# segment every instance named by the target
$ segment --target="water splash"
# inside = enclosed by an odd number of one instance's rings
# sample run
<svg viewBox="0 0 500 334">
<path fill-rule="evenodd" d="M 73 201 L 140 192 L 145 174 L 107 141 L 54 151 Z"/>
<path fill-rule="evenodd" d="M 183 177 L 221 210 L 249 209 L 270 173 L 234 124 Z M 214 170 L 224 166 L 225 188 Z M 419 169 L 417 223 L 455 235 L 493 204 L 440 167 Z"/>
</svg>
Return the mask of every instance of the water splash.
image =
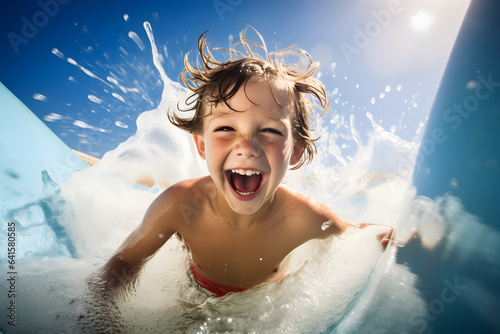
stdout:
<svg viewBox="0 0 500 334">
<path fill-rule="evenodd" d="M 269 333 L 282 332 L 322 332 L 339 320 L 356 294 L 362 287 L 381 252 L 375 235 L 385 227 L 371 227 L 358 231 L 350 231 L 339 237 L 321 241 L 312 241 L 298 248 L 291 257 L 290 274 L 278 283 L 263 285 L 249 291 L 220 298 L 209 298 L 188 280 L 185 266 L 186 254 L 175 238 L 170 240 L 147 265 L 135 293 L 119 304 L 127 332 L 142 332 L 146 328 L 154 332 L 229 331 Z M 174 109 L 179 101 L 185 101 L 188 91 L 168 77 L 162 65 L 164 59 L 158 51 L 150 23 L 145 22 L 144 27 L 151 45 L 153 63 L 160 76 L 163 87 L 161 101 L 157 107 L 137 116 L 137 132 L 112 151 L 108 152 L 98 164 L 80 172 L 62 186 L 62 195 L 72 210 L 64 210 L 65 216 L 58 220 L 70 240 L 77 260 L 63 259 L 47 259 L 52 269 L 43 269 L 27 259 L 26 266 L 33 274 L 26 278 L 26 286 L 36 287 L 37 281 L 55 273 L 67 284 L 57 288 L 61 298 L 50 299 L 44 307 L 53 313 L 39 312 L 36 318 L 42 325 L 54 320 L 53 312 L 60 315 L 48 328 L 75 326 L 80 306 L 85 298 L 84 278 L 103 264 L 140 222 L 147 207 L 163 188 L 180 180 L 208 174 L 203 162 L 199 157 L 189 135 L 171 125 L 165 114 Z M 287 175 L 288 186 L 325 203 L 347 221 L 393 225 L 407 189 L 417 148 L 416 142 L 407 142 L 380 126 L 369 112 L 359 115 L 332 115 L 319 123 L 317 131 L 322 135 L 317 145 L 320 153 L 313 163 Z M 127 103 L 135 91 L 146 95 L 146 87 L 128 88 L 120 82 L 120 70 L 115 68 L 115 72 L 104 80 L 92 73 L 91 77 L 111 88 Z M 354 120 L 365 116 L 372 128 L 367 140 L 363 141 Z M 354 152 L 350 157 L 342 152 L 348 145 L 336 143 L 341 139 L 351 142 Z M 76 263 L 83 264 L 78 277 L 67 271 Z M 43 292 L 38 291 L 31 299 L 46 300 Z M 150 188 L 137 183 L 146 177 L 150 180 Z M 87 127 L 93 126 L 77 119 L 76 126 Z M 126 124 L 117 119 L 112 123 L 119 127 Z M 97 106 L 106 105 L 105 98 L 96 98 L 103 102 Z M 143 65 L 137 64 L 136 69 L 145 69 Z M 85 69 L 73 61 L 78 68 Z"/>
</svg>

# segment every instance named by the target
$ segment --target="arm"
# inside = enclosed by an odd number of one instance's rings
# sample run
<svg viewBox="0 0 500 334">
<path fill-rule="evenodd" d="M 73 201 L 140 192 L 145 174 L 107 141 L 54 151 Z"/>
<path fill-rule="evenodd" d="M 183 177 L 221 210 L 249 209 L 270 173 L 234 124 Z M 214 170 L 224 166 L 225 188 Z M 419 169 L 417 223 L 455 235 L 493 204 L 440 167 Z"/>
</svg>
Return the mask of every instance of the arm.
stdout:
<svg viewBox="0 0 500 334">
<path fill-rule="evenodd" d="M 366 223 L 354 224 L 350 223 L 343 220 L 324 204 L 309 199 L 308 202 L 309 210 L 304 210 L 308 212 L 308 217 L 311 213 L 315 217 L 314 221 L 318 222 L 321 225 L 319 229 L 317 225 L 311 227 L 314 229 L 313 238 L 317 238 L 322 239 L 327 238 L 333 235 L 337 235 L 341 234 L 350 227 L 358 228 L 361 229 L 371 225 L 377 225 L 375 224 Z M 376 235 L 383 249 L 385 250 L 391 238 L 395 238 L 395 233 L 393 233 L 393 228 L 389 226 L 389 229 Z"/>
<path fill-rule="evenodd" d="M 80 329 L 84 332 L 99 332 L 105 329 L 112 330 L 117 333 L 121 332 L 122 324 L 119 309 L 115 298 L 117 294 L 125 293 L 129 288 L 133 286 L 143 266 L 155 253 L 176 231 L 174 224 L 178 220 L 177 213 L 183 190 L 182 186 L 173 185 L 157 197 L 149 207 L 140 225 L 123 243 L 116 252 L 100 270 L 87 279 L 90 292 L 89 298 L 86 298 L 83 313 L 78 320 Z"/>
<path fill-rule="evenodd" d="M 96 279 L 100 281 L 101 285 L 105 285 L 108 291 L 112 294 L 132 286 L 143 266 L 156 252 L 175 232 L 173 224 L 177 218 L 176 216 L 178 199 L 178 195 L 176 193 L 180 190 L 172 186 L 157 197 L 152 203 L 146 212 L 142 222 L 138 228 L 132 232 L 115 253 L 97 274 Z"/>
<path fill-rule="evenodd" d="M 180 214 L 178 208 L 184 196 L 185 188 L 182 184 L 176 184 L 167 189 L 154 200 L 147 210 L 141 223 L 138 228 L 131 233 L 105 265 L 90 278 L 88 282 L 93 297 L 100 298 L 113 299 L 117 293 L 121 293 L 125 292 L 134 285 L 141 270 L 144 265 L 157 251 L 177 230 L 175 226 L 179 219 Z"/>
</svg>

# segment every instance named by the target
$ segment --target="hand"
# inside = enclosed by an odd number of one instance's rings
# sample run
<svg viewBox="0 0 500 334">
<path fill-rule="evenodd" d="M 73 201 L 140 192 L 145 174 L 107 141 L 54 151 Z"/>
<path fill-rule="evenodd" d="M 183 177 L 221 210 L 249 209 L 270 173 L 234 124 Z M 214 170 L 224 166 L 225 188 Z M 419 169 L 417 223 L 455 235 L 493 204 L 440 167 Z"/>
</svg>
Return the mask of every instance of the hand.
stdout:
<svg viewBox="0 0 500 334">
<path fill-rule="evenodd" d="M 388 230 L 377 234 L 377 239 L 379 240 L 383 250 L 385 250 L 386 249 L 388 244 L 391 239 L 394 240 L 396 235 L 395 229 L 391 228 Z"/>
</svg>

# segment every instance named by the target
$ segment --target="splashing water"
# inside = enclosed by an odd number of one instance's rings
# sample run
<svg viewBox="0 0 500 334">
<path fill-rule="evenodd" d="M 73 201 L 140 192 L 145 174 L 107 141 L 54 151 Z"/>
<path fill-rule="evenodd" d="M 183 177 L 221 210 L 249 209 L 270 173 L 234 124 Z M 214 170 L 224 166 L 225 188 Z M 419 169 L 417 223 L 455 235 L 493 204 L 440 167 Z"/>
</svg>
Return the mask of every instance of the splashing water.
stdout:
<svg viewBox="0 0 500 334">
<path fill-rule="evenodd" d="M 154 64 L 163 82 L 162 100 L 156 109 L 144 112 L 137 119 L 137 133 L 105 155 L 98 164 L 75 174 L 72 179 L 61 185 L 61 195 L 66 201 L 60 222 L 71 242 L 76 259 L 51 257 L 43 258 L 25 258 L 21 263 L 23 275 L 23 294 L 19 296 L 19 303 L 30 306 L 23 312 L 31 319 L 19 319 L 19 330 L 28 325 L 54 332 L 75 330 L 83 312 L 87 290 L 85 278 L 103 264 L 140 222 L 147 207 L 163 188 L 180 180 L 207 174 L 207 170 L 197 153 L 189 135 L 171 125 L 165 113 L 187 97 L 187 90 L 168 78 L 162 66 L 163 59 L 157 50 L 151 26 L 146 21 L 144 28 L 151 44 Z M 374 226 L 358 231 L 349 231 L 338 237 L 320 241 L 310 241 L 293 251 L 289 273 L 280 283 L 264 284 L 248 291 L 219 298 L 209 297 L 190 281 L 186 273 L 186 252 L 175 238 L 170 239 L 146 266 L 135 291 L 118 302 L 124 327 L 129 333 L 200 332 L 220 332 L 297 333 L 325 331 L 340 319 L 369 276 L 381 252 L 375 236 L 386 227 Z M 409 185 L 418 143 L 404 141 L 376 123 L 370 113 L 365 113 L 373 128 L 365 145 L 354 127 L 354 114 L 348 120 L 332 117 L 334 130 L 320 123 L 318 127 L 321 138 L 317 143 L 319 155 L 313 163 L 287 175 L 287 186 L 323 202 L 347 221 L 394 225 Z M 357 149 L 352 158 L 345 157 L 337 143 L 340 128 L 346 127 Z M 140 186 L 137 181 L 146 177 L 152 180 L 153 187 Z M 72 60 L 79 69 L 89 71 Z M 101 312 L 97 306 L 90 312 Z"/>
</svg>

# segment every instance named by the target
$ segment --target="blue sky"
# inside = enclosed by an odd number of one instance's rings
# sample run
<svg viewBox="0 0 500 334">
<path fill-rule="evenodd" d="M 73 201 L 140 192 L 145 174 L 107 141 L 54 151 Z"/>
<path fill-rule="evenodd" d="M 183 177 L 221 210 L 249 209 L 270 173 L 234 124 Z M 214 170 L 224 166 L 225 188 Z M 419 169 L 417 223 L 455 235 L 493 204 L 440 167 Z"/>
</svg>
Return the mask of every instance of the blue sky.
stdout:
<svg viewBox="0 0 500 334">
<path fill-rule="evenodd" d="M 270 50 L 296 44 L 307 51 L 322 64 L 318 75 L 331 95 L 333 113 L 347 119 L 353 114 L 364 141 L 370 126 L 365 112 L 370 112 L 376 121 L 406 140 L 411 140 L 420 122 L 425 121 L 469 0 L 413 1 L 409 0 L 303 1 L 221 0 L 211 1 L 152 1 L 41 0 L 37 1 L 13 1 L 0 3 L 0 80 L 58 135 L 71 147 L 99 157 L 135 133 L 135 119 L 142 112 L 154 108 L 159 101 L 162 87 L 158 82 L 159 76 L 153 66 L 149 42 L 143 27 L 145 20 L 151 23 L 157 46 L 164 56 L 164 68 L 171 79 L 176 80 L 182 69 L 182 58 L 185 52 L 195 49 L 198 36 L 209 29 L 212 41 L 227 47 L 230 36 L 236 37 L 246 24 L 250 24 L 262 34 Z M 123 87 L 136 88 L 144 94 L 128 94 L 126 102 L 113 98 L 102 81 L 113 74 Z M 103 137 L 102 144 L 86 152 L 86 146 L 81 143 L 89 134 Z M 134 43 L 135 33 L 144 45 Z M 83 69 L 91 72 L 95 77 L 89 76 Z"/>
</svg>

